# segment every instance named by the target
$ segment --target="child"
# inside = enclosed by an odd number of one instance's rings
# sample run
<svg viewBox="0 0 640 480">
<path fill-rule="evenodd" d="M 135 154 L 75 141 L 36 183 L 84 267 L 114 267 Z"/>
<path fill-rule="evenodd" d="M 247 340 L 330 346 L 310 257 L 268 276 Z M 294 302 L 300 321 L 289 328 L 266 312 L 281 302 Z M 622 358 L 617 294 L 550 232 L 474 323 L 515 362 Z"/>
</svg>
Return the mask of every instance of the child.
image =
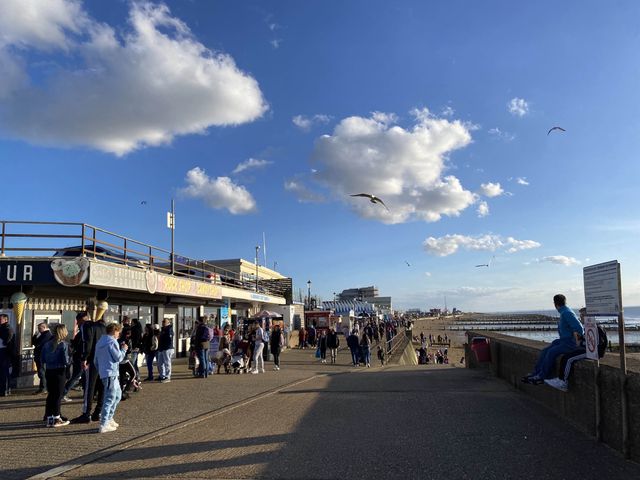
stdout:
<svg viewBox="0 0 640 480">
<path fill-rule="evenodd" d="M 378 358 L 380 361 L 382 366 L 384 365 L 385 357 L 385 353 L 382 347 L 383 346 L 378 346 L 377 354 Z"/>
</svg>

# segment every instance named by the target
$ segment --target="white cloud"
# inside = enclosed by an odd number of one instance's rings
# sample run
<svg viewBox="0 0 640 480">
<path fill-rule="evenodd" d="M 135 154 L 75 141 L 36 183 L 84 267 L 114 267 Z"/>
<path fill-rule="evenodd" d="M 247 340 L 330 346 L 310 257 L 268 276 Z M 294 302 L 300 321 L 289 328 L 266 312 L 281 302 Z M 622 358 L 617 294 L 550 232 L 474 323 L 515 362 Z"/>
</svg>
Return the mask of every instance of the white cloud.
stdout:
<svg viewBox="0 0 640 480">
<path fill-rule="evenodd" d="M 515 135 L 508 132 L 503 131 L 497 127 L 488 130 L 489 135 L 490 135 L 496 138 L 506 141 L 511 141 L 515 139 Z"/>
<path fill-rule="evenodd" d="M 525 99 L 516 97 L 510 100 L 507 105 L 509 112 L 513 115 L 521 117 L 529 113 L 529 104 Z"/>
<path fill-rule="evenodd" d="M 455 111 L 454 110 L 451 106 L 448 105 L 442 108 L 440 115 L 443 116 L 449 117 L 454 115 Z"/>
<path fill-rule="evenodd" d="M 281 39 L 272 39 L 270 42 L 271 46 L 275 49 L 278 49 L 280 46 L 283 40 Z"/>
<path fill-rule="evenodd" d="M 270 161 L 259 159 L 249 158 L 249 159 L 239 163 L 233 171 L 232 174 L 237 174 L 250 169 L 262 168 L 274 162 Z"/>
<path fill-rule="evenodd" d="M 581 262 L 573 257 L 569 257 L 561 255 L 554 256 L 546 256 L 535 260 L 539 263 L 552 263 L 567 266 L 576 266 L 581 264 Z"/>
<path fill-rule="evenodd" d="M 521 250 L 531 249 L 538 248 L 542 245 L 539 242 L 531 240 L 517 240 L 512 237 L 508 237 L 505 243 L 511 247 L 506 250 L 507 253 L 514 253 Z"/>
<path fill-rule="evenodd" d="M 304 184 L 299 180 L 294 179 L 290 179 L 285 181 L 284 186 L 285 190 L 291 192 L 295 194 L 299 202 L 304 203 L 320 203 L 326 201 L 325 197 L 321 194 L 312 191 Z"/>
<path fill-rule="evenodd" d="M 73 41 L 69 36 L 70 33 L 77 34 L 90 22 L 79 1 L 71 0 L 1 0 L 0 5 L 0 46 L 13 45 L 23 48 L 33 47 L 41 50 L 48 51 L 58 48 L 66 50 L 70 48 Z"/>
<path fill-rule="evenodd" d="M 526 179 L 526 177 L 519 177 L 516 179 L 516 183 L 520 184 L 518 185 L 528 186 L 529 184 L 529 183 Z"/>
<path fill-rule="evenodd" d="M 34 1 L 11 0 L 0 2 L 0 61 L 10 59 L 12 66 L 21 65 L 20 75 L 12 75 L 21 83 L 0 89 L 4 95 L 0 121 L 0 129 L 5 135 L 38 144 L 58 146 L 85 146 L 120 155 L 148 146 L 167 144 L 177 135 L 203 133 L 211 126 L 237 125 L 258 119 L 268 109 L 256 80 L 237 68 L 231 56 L 209 50 L 193 36 L 186 24 L 171 15 L 167 6 L 134 1 L 130 8 L 128 29 L 116 29 L 92 19 L 82 10 L 80 2 L 69 0 Z M 31 71 L 27 68 L 30 53 L 65 51 L 65 63 L 57 65 L 50 75 L 30 80 Z"/>
<path fill-rule="evenodd" d="M 510 287 L 478 287 L 465 286 L 447 290 L 439 290 L 438 293 L 439 296 L 445 295 L 453 297 L 484 297 L 509 292 L 514 289 Z"/>
<path fill-rule="evenodd" d="M 481 184 L 480 190 L 480 194 L 490 198 L 495 197 L 502 195 L 504 191 L 499 183 L 494 183 L 488 182 L 490 183 Z"/>
<path fill-rule="evenodd" d="M 487 216 L 489 213 L 489 207 L 486 201 L 480 201 L 477 208 L 477 213 L 480 218 Z"/>
<path fill-rule="evenodd" d="M 469 131 L 462 122 L 436 118 L 427 109 L 413 110 L 414 124 L 406 129 L 394 124 L 397 119 L 395 114 L 374 113 L 368 118 L 353 116 L 341 120 L 331 135 L 323 135 L 316 140 L 311 158 L 312 163 L 320 167 L 314 178 L 332 191 L 335 197 L 349 203 L 354 211 L 362 217 L 379 220 L 386 223 L 399 223 L 415 219 L 433 222 L 439 220 L 442 215 L 455 216 L 476 201 L 476 196 L 464 188 L 455 176 L 443 176 L 446 160 L 452 152 L 469 144 L 472 140 Z M 381 198 L 389 207 L 390 211 L 360 198 L 353 198 L 348 195 L 360 192 L 372 193 Z"/>
<path fill-rule="evenodd" d="M 432 255 L 443 257 L 457 252 L 460 248 L 473 251 L 496 251 L 500 249 L 506 249 L 506 253 L 515 253 L 516 251 L 540 247 L 541 244 L 532 240 L 517 240 L 512 237 L 504 238 L 498 235 L 488 234 L 476 236 L 468 236 L 457 234 L 449 234 L 440 238 L 430 237 L 423 242 L 423 246 L 426 252 Z"/>
<path fill-rule="evenodd" d="M 256 211 L 256 202 L 250 193 L 242 186 L 236 184 L 228 177 L 218 177 L 214 179 L 208 176 L 204 170 L 198 167 L 195 167 L 187 172 L 185 180 L 188 185 L 180 190 L 180 193 L 187 197 L 201 199 L 208 207 L 216 209 L 226 209 L 234 215 L 250 213 Z"/>
<path fill-rule="evenodd" d="M 425 276 L 430 277 L 432 276 L 431 272 L 425 272 Z"/>
<path fill-rule="evenodd" d="M 330 116 L 322 114 L 317 114 L 312 116 L 297 115 L 292 118 L 292 122 L 299 128 L 303 130 L 308 131 L 315 125 L 322 124 L 327 124 L 331 120 Z"/>
</svg>

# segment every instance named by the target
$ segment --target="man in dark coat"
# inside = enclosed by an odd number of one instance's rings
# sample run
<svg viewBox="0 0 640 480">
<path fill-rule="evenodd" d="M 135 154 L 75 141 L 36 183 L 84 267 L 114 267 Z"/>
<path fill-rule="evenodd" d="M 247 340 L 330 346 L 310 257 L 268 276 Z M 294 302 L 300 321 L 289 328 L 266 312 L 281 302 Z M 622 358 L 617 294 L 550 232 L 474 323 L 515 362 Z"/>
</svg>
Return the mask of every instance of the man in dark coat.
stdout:
<svg viewBox="0 0 640 480">
<path fill-rule="evenodd" d="M 10 370 L 14 357 L 15 352 L 13 350 L 15 347 L 15 334 L 9 324 L 9 317 L 5 314 L 0 314 L 0 398 L 9 395 Z"/>
<path fill-rule="evenodd" d="M 37 373 L 39 380 L 39 387 L 34 394 L 46 393 L 47 389 L 45 373 L 45 367 L 42 363 L 41 359 L 42 353 L 42 347 L 53 337 L 46 322 L 42 322 L 37 326 L 38 332 L 32 336 L 32 344 L 34 347 L 34 361 L 36 365 Z"/>
</svg>

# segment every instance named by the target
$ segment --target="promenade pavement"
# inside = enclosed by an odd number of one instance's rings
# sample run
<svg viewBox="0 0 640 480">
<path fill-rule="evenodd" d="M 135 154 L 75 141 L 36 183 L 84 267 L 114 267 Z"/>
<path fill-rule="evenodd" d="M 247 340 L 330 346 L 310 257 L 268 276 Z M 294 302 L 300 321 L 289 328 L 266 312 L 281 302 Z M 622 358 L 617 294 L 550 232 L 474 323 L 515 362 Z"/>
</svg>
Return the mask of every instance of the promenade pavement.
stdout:
<svg viewBox="0 0 640 480">
<path fill-rule="evenodd" d="M 8 402 L 0 403 L 0 447 L 3 453 L 1 478 L 24 478 L 68 461 L 77 468 L 57 470 L 62 478 L 102 479 L 145 478 L 213 478 L 358 479 L 362 478 L 537 479 L 640 479 L 640 466 L 626 461 L 615 452 L 578 431 L 509 386 L 483 372 L 446 366 L 351 368 L 345 351 L 338 366 L 316 364 L 310 351 L 288 351 L 282 356 L 283 370 L 262 375 L 221 375 L 204 381 L 183 376 L 168 384 L 147 385 L 142 393 L 122 404 L 116 418 L 123 426 L 111 435 L 93 434 L 94 426 L 73 426 L 53 430 L 40 427 L 42 406 L 15 407 L 18 420 L 6 424 Z M 38 402 L 43 400 L 22 397 L 10 401 Z"/>
</svg>

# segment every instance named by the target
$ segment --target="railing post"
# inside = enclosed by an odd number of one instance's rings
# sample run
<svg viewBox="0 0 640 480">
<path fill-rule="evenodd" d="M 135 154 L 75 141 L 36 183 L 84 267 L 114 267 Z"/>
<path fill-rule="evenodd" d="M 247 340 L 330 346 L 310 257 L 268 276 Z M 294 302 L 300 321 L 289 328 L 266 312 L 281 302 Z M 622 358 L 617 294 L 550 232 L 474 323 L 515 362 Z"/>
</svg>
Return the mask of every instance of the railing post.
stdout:
<svg viewBox="0 0 640 480">
<path fill-rule="evenodd" d="M 85 225 L 83 222 L 81 230 L 82 237 L 81 240 L 81 255 L 84 256 L 85 256 L 85 233 L 86 235 L 85 229 Z"/>
<path fill-rule="evenodd" d="M 124 262 L 126 266 L 127 264 L 127 240 L 128 239 L 124 238 Z"/>
<path fill-rule="evenodd" d="M 0 256 L 4 257 L 5 255 L 5 232 L 6 222 L 3 221 L 2 224 L 2 232 L 1 247 Z"/>
</svg>

